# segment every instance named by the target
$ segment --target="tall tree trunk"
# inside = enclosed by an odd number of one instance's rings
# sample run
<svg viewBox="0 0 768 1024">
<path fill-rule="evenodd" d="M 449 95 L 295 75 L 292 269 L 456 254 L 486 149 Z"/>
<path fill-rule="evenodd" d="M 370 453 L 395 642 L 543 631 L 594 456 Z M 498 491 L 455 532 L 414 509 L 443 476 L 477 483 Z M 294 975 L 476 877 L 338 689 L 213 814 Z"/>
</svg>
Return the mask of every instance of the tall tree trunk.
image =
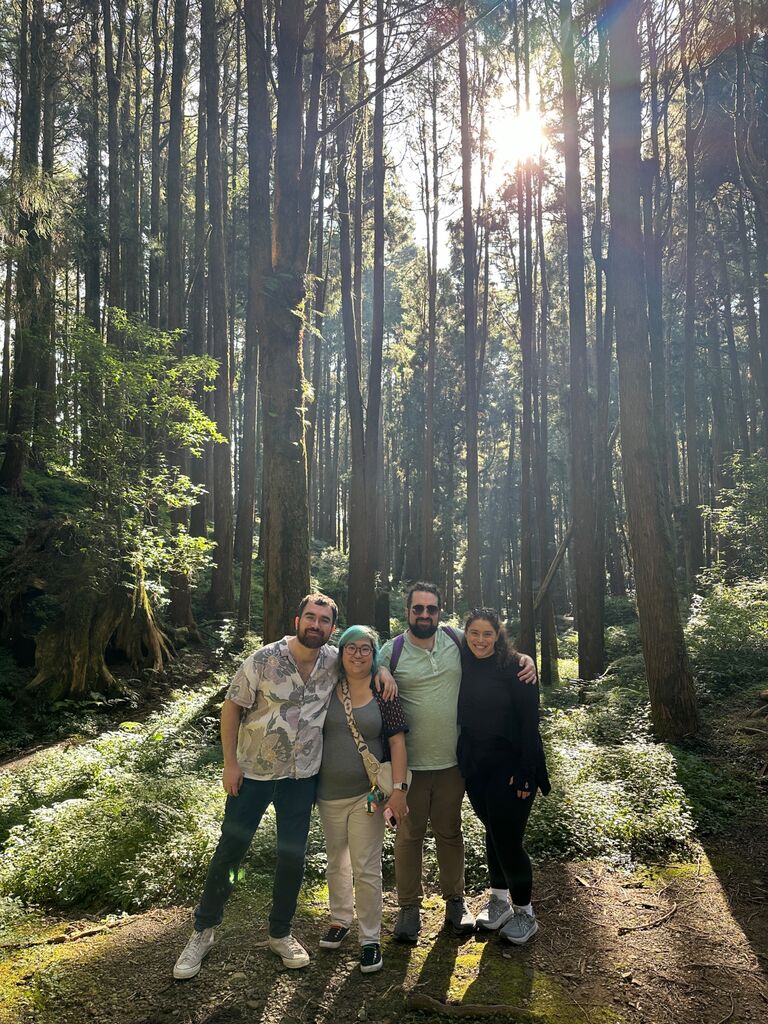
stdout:
<svg viewBox="0 0 768 1024">
<path fill-rule="evenodd" d="M 86 169 L 83 266 L 85 294 L 85 316 L 95 332 L 100 333 L 101 320 L 100 255 L 101 251 L 100 206 L 100 104 L 99 41 L 99 0 L 90 0 L 88 5 L 90 14 L 88 60 L 90 90 L 88 99 L 83 105 L 83 116 L 86 123 Z"/>
<path fill-rule="evenodd" d="M 549 318 L 549 289 L 543 225 L 543 175 L 540 170 L 538 177 L 536 212 L 536 229 L 540 271 L 541 291 L 539 358 L 539 419 L 536 449 L 536 496 L 539 524 L 539 547 L 541 575 L 545 573 L 555 555 L 554 528 L 548 466 L 548 408 L 549 362 L 548 330 Z M 553 599 L 549 587 L 540 604 L 539 612 L 541 635 L 541 682 L 545 687 L 558 683 L 558 648 Z M 513 449 L 511 444 L 507 475 L 508 487 L 511 491 L 511 470 Z"/>
<path fill-rule="evenodd" d="M 437 262 L 439 217 L 439 190 L 440 184 L 438 142 L 438 97 L 440 86 L 440 68 L 438 60 L 433 60 L 429 70 L 429 83 L 430 139 L 427 145 L 427 123 L 423 122 L 424 194 L 425 198 L 424 209 L 426 222 L 427 286 L 428 290 L 426 382 L 423 463 L 422 461 L 423 497 L 421 524 L 421 578 L 432 581 L 437 575 L 434 528 L 434 426 L 435 378 L 437 347 L 437 290 L 438 266 Z"/>
<path fill-rule="evenodd" d="M 604 571 L 601 545 L 597 544 L 597 524 L 594 479 L 593 428 L 590 398 L 587 348 L 583 213 L 582 208 L 578 121 L 578 105 L 571 0 L 560 0 L 565 156 L 565 211 L 566 215 L 570 344 L 570 387 L 573 547 L 576 587 L 579 674 L 582 679 L 592 679 L 601 674 L 605 666 L 603 635 L 604 621 Z"/>
<path fill-rule="evenodd" d="M 320 0 L 313 13 L 314 42 L 307 111 L 304 117 L 303 51 L 305 28 L 303 0 L 283 0 L 276 11 L 277 95 L 272 263 L 268 305 L 260 351 L 260 383 L 264 423 L 262 532 L 265 563 L 264 614 L 264 641 L 274 640 L 292 627 L 298 601 L 309 588 L 309 543 L 302 354 L 302 324 L 294 311 L 305 307 L 312 201 L 314 191 L 320 87 L 325 61 L 326 31 L 326 3 Z"/>
<path fill-rule="evenodd" d="M 130 76 L 126 76 L 127 82 L 123 94 L 121 134 L 122 152 L 122 183 L 124 206 L 123 268 L 125 287 L 125 309 L 130 315 L 139 315 L 141 308 L 142 274 L 140 247 L 141 229 L 141 109 L 143 58 L 140 35 L 140 6 L 138 2 L 134 5 L 131 25 L 132 89 Z"/>
<path fill-rule="evenodd" d="M 121 185 L 119 131 L 119 108 L 122 78 L 122 69 L 125 41 L 125 0 L 118 0 L 117 8 L 119 31 L 116 48 L 112 20 L 112 6 L 110 0 L 101 0 L 108 107 L 107 130 L 108 174 L 108 201 L 109 205 L 108 232 L 109 271 L 107 301 L 110 308 L 123 308 L 124 302 L 121 256 Z M 113 343 L 118 341 L 110 316 L 108 322 L 108 340 Z"/>
<path fill-rule="evenodd" d="M 56 321 L 56 287 L 52 236 L 47 232 L 40 237 L 39 325 L 39 342 L 37 375 L 37 391 L 35 396 L 32 459 L 37 465 L 43 466 L 47 458 L 55 452 L 56 436 L 56 358 L 55 343 Z M 53 43 L 56 29 L 52 21 L 46 20 L 44 24 L 42 59 L 42 134 L 41 171 L 43 181 L 51 181 L 53 175 L 56 128 L 57 70 L 54 66 Z"/>
<path fill-rule="evenodd" d="M 152 0 L 151 15 L 151 28 L 153 63 L 151 131 L 150 144 L 150 212 L 148 278 L 148 317 L 150 326 L 160 327 L 160 283 L 161 270 L 160 237 L 160 139 L 162 96 L 163 85 L 162 76 L 162 42 L 160 26 L 160 0 Z M 175 7 L 175 19 L 180 13 L 178 2 Z M 176 59 L 176 54 L 174 49 L 174 64 Z"/>
<path fill-rule="evenodd" d="M 672 547 L 661 486 L 653 425 L 649 367 L 650 359 L 642 263 L 641 198 L 641 68 L 638 29 L 641 6 L 639 0 L 630 0 L 614 12 L 609 29 L 610 59 L 610 107 L 609 120 L 610 160 L 611 274 L 613 278 L 620 396 L 623 478 L 635 570 L 641 638 L 649 689 L 653 726 L 658 739 L 677 742 L 697 731 L 698 719 L 676 591 Z"/>
<path fill-rule="evenodd" d="M 34 420 L 35 392 L 41 324 L 39 295 L 42 253 L 36 213 L 20 200 L 18 217 L 19 235 L 26 240 L 20 250 L 17 262 L 17 299 L 12 402 L 10 412 L 4 462 L 0 470 L 0 485 L 14 495 L 21 490 L 23 473 L 28 456 Z M 38 188 L 43 72 L 43 36 L 44 14 L 42 0 L 32 0 L 31 19 L 29 15 L 28 0 L 23 0 L 21 7 L 19 70 L 21 89 L 19 151 L 19 174 L 22 190 L 29 181 L 31 188 Z"/>
<path fill-rule="evenodd" d="M 661 196 L 661 169 L 659 139 L 661 116 L 659 94 L 658 48 L 655 23 L 656 11 L 649 7 L 647 13 L 647 27 L 649 58 L 651 134 L 652 158 L 644 162 L 643 221 L 644 263 L 647 297 L 651 360 L 651 378 L 654 424 L 656 434 L 663 493 L 666 501 L 669 501 L 666 382 L 666 359 L 663 314 L 663 220 Z"/>
<path fill-rule="evenodd" d="M 728 352 L 734 412 L 738 430 L 738 445 L 747 457 L 750 452 L 749 430 L 733 322 L 733 303 L 729 269 L 724 245 L 722 220 L 717 200 L 712 200 L 715 234 L 715 238 L 719 267 L 719 290 L 723 313 L 723 322 Z"/>
<path fill-rule="evenodd" d="M 210 604 L 214 613 L 223 615 L 234 611 L 233 554 L 233 531 L 230 396 L 230 372 L 227 321 L 227 290 L 224 233 L 223 184 L 219 103 L 219 70 L 215 10 L 215 0 L 201 0 L 201 60 L 206 90 L 208 190 L 208 201 L 211 230 L 209 246 L 209 305 L 213 336 L 213 353 L 218 362 L 215 390 L 215 416 L 217 429 L 224 439 L 215 445 L 213 455 L 215 564 L 211 578 Z"/>
<path fill-rule="evenodd" d="M 182 226 L 182 173 L 183 109 L 186 66 L 186 44 L 188 0 L 174 0 L 174 13 L 166 184 L 166 205 L 167 215 L 165 236 L 166 254 L 168 330 L 176 333 L 175 348 L 180 358 L 189 351 L 188 337 L 184 329 L 186 321 L 183 263 Z M 192 610 L 189 580 L 185 572 L 171 574 L 169 616 L 174 626 L 189 629 L 196 635 L 197 629 Z M 169 460 L 180 472 L 188 475 L 190 470 L 188 458 L 175 451 L 170 451 Z M 175 529 L 189 530 L 190 516 L 188 509 L 172 515 Z M 158 292 L 160 285 L 159 273 L 155 287 Z M 153 109 L 153 136 L 155 128 L 155 114 Z"/>
<path fill-rule="evenodd" d="M 482 605 L 482 590 L 480 574 L 479 487 L 478 468 L 478 396 L 477 367 L 477 323 L 475 277 L 476 245 L 472 201 L 472 151 L 470 121 L 466 39 L 463 33 L 458 43 L 459 62 L 462 186 L 463 288 L 466 448 L 466 488 L 467 546 L 464 575 L 464 600 L 469 608 Z M 463 24 L 466 14 L 462 5 L 460 18 Z"/>
<path fill-rule="evenodd" d="M 264 290 L 271 270 L 270 249 L 271 241 L 269 180 L 272 151 L 271 114 L 268 87 L 269 70 L 262 5 L 249 1 L 244 7 L 246 40 L 246 68 L 248 84 L 248 132 L 247 139 L 249 162 L 248 208 L 249 246 L 248 291 L 244 365 L 243 442 L 239 481 L 238 525 L 239 541 L 237 549 L 241 562 L 240 595 L 237 620 L 246 625 L 250 618 L 251 583 L 256 482 L 256 423 L 258 380 L 258 353 L 260 334 L 264 320 Z"/>
<path fill-rule="evenodd" d="M 698 226 L 696 188 L 696 132 L 693 120 L 694 99 L 690 67 L 691 40 L 695 19 L 695 1 L 689 0 L 692 9 L 686 20 L 685 0 L 681 0 L 681 60 L 685 99 L 685 128 L 684 143 L 686 166 L 686 253 L 684 343 L 684 399 L 688 497 L 686 513 L 686 564 L 688 588 L 690 592 L 702 563 L 703 543 L 702 519 L 700 509 L 700 473 L 697 429 L 698 419 L 696 356 L 696 275 L 698 244 Z"/>
<path fill-rule="evenodd" d="M 205 256 L 207 237 L 205 174 L 206 168 L 206 109 L 205 78 L 201 75 L 199 81 L 197 132 L 195 156 L 194 201 L 194 232 L 189 287 L 189 349 L 192 354 L 202 356 L 207 354 L 206 290 Z M 201 495 L 191 510 L 190 521 L 190 532 L 192 536 L 205 537 L 207 533 L 206 496 Z M 190 478 L 197 487 L 204 487 L 207 479 L 206 464 L 210 456 L 210 443 L 201 457 L 192 457 L 190 461 Z M 206 395 L 199 388 L 196 398 L 200 408 L 205 408 Z"/>
</svg>

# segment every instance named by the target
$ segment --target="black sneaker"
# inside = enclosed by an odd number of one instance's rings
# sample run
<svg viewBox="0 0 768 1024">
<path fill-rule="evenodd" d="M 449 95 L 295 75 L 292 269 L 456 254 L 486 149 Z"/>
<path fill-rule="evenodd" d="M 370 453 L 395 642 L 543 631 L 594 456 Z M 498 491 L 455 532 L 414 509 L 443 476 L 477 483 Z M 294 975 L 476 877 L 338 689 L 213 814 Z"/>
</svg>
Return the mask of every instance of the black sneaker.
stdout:
<svg viewBox="0 0 768 1024">
<path fill-rule="evenodd" d="M 421 928 L 420 913 L 418 905 L 401 906 L 393 932 L 393 937 L 399 942 L 416 945 Z"/>
<path fill-rule="evenodd" d="M 379 971 L 383 966 L 383 960 L 379 943 L 371 943 L 361 946 L 360 969 L 362 973 L 373 973 Z"/>
<path fill-rule="evenodd" d="M 445 925 L 451 928 L 454 934 L 458 936 L 471 933 L 475 928 L 475 918 L 468 909 L 465 900 L 461 897 L 456 897 L 446 900 L 446 906 Z"/>
<path fill-rule="evenodd" d="M 327 949 L 338 949 L 349 932 L 349 928 L 344 926 L 332 925 L 325 934 L 319 941 L 319 947 Z"/>
</svg>

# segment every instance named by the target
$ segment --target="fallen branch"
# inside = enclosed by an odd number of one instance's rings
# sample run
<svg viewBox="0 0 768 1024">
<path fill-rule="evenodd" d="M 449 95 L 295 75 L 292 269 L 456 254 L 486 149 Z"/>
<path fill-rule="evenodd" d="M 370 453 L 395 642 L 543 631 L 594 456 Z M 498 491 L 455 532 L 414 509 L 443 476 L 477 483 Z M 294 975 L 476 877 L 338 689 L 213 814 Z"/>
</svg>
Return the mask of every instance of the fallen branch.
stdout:
<svg viewBox="0 0 768 1024">
<path fill-rule="evenodd" d="M 633 932 L 643 930 L 649 930 L 659 926 L 669 920 L 677 912 L 678 906 L 676 902 L 669 912 L 653 921 L 634 926 L 620 927 L 617 934 L 622 935 Z"/>
<path fill-rule="evenodd" d="M 44 939 L 22 942 L 0 944 L 0 949 L 24 949 L 47 945 L 58 944 L 75 941 L 108 931 L 122 925 L 127 922 L 121 920 L 72 933 L 64 933 Z"/>
<path fill-rule="evenodd" d="M 406 1005 L 411 1010 L 424 1010 L 453 1017 L 504 1017 L 527 1022 L 533 1022 L 537 1020 L 536 1015 L 524 1009 L 507 1005 L 491 1004 L 451 1004 L 443 1002 L 421 993 L 413 993 L 407 996 Z"/>
</svg>

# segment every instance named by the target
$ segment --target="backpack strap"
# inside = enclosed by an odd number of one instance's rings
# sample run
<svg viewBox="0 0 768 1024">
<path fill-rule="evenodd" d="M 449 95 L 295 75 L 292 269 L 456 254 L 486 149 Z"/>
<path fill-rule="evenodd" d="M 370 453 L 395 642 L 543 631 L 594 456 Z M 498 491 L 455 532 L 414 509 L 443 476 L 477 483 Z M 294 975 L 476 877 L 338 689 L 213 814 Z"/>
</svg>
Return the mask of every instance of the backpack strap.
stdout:
<svg viewBox="0 0 768 1024">
<path fill-rule="evenodd" d="M 443 632 L 447 634 L 453 641 L 459 650 L 461 652 L 461 642 L 457 632 L 453 627 L 445 625 L 441 627 Z"/>
<path fill-rule="evenodd" d="M 399 634 L 394 640 L 390 660 L 389 671 L 394 675 L 398 663 L 404 647 L 405 639 L 405 634 Z M 441 627 L 442 631 L 449 636 L 456 646 L 461 652 L 461 642 L 456 630 L 452 627 L 446 625 Z"/>
<path fill-rule="evenodd" d="M 401 633 L 394 639 L 390 661 L 389 669 L 393 676 L 394 674 L 403 649 L 405 641 L 405 635 Z"/>
</svg>

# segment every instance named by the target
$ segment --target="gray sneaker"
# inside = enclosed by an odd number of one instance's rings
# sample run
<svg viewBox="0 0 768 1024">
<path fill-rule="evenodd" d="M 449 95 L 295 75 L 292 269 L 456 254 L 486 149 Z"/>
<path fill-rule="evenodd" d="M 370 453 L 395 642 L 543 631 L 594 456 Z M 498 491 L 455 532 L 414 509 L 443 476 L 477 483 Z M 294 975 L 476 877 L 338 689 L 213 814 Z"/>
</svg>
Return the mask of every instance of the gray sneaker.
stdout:
<svg viewBox="0 0 768 1024">
<path fill-rule="evenodd" d="M 468 909 L 465 901 L 463 897 L 457 897 L 446 900 L 445 922 L 446 926 L 450 925 L 455 935 L 461 935 L 473 932 L 475 928 L 475 918 Z"/>
<path fill-rule="evenodd" d="M 185 980 L 195 977 L 200 971 L 202 961 L 214 943 L 214 928 L 208 928 L 201 931 L 194 931 L 177 961 L 173 969 L 173 977 L 179 980 Z"/>
<path fill-rule="evenodd" d="M 496 894 L 491 894 L 488 903 L 477 916 L 477 925 L 480 929 L 492 931 L 497 930 L 514 916 L 514 909 L 510 901 L 499 898 Z"/>
<path fill-rule="evenodd" d="M 420 913 L 418 905 L 409 905 L 400 908 L 395 926 L 393 931 L 393 935 L 396 941 L 414 945 L 417 943 L 421 927 Z"/>
<path fill-rule="evenodd" d="M 535 917 L 523 911 L 515 910 L 512 918 L 500 931 L 501 936 L 511 943 L 518 945 L 525 944 L 538 930 L 538 924 Z"/>
</svg>

